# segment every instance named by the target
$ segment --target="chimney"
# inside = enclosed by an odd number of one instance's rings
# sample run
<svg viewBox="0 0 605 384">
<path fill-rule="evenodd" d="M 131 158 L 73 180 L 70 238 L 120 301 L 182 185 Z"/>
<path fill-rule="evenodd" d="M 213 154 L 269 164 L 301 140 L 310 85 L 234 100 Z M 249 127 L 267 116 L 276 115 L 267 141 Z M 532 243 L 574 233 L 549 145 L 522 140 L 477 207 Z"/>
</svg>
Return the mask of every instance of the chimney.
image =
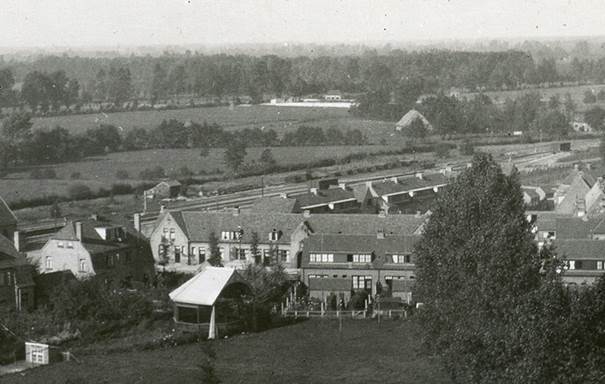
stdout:
<svg viewBox="0 0 605 384">
<path fill-rule="evenodd" d="M 14 245 L 15 249 L 19 252 L 21 252 L 22 245 L 21 240 L 20 232 L 18 231 L 14 231 Z"/>
<path fill-rule="evenodd" d="M 92 220 L 97 221 L 99 220 L 99 218 L 98 214 L 94 213 L 96 214 L 92 214 L 91 217 Z"/>
<path fill-rule="evenodd" d="M 314 194 L 316 197 L 318 194 L 318 188 L 317 188 L 313 187 L 315 188 L 310 188 L 310 193 Z"/>
<path fill-rule="evenodd" d="M 310 210 L 304 210 L 303 213 L 303 217 L 305 218 L 309 218 L 311 215 Z"/>
<path fill-rule="evenodd" d="M 574 164 L 574 170 L 579 170 L 579 164 L 575 163 L 577 164 Z"/>
<path fill-rule="evenodd" d="M 135 213 L 134 216 L 134 227 L 137 232 L 141 232 L 141 217 L 140 213 Z"/>
<path fill-rule="evenodd" d="M 234 207 L 233 210 L 233 216 L 239 216 L 240 212 L 240 208 L 238 207 Z"/>
<path fill-rule="evenodd" d="M 160 214 L 163 213 L 164 213 L 165 209 L 165 205 L 163 204 L 161 205 L 160 206 Z"/>
<path fill-rule="evenodd" d="M 422 216 L 422 214 L 420 210 L 417 210 L 415 216 L 417 218 L 421 218 Z"/>
<path fill-rule="evenodd" d="M 423 173 L 421 172 L 417 172 L 415 176 L 416 176 L 418 179 L 423 180 Z"/>
<path fill-rule="evenodd" d="M 82 223 L 78 221 L 79 222 L 75 222 L 76 240 L 81 241 L 82 239 Z"/>
<path fill-rule="evenodd" d="M 377 232 L 377 239 L 383 239 L 385 238 L 385 234 L 383 229 L 379 229 Z"/>
<path fill-rule="evenodd" d="M 587 163 L 586 162 L 585 167 L 587 170 L 591 170 L 592 165 L 590 164 L 592 163 Z"/>
</svg>

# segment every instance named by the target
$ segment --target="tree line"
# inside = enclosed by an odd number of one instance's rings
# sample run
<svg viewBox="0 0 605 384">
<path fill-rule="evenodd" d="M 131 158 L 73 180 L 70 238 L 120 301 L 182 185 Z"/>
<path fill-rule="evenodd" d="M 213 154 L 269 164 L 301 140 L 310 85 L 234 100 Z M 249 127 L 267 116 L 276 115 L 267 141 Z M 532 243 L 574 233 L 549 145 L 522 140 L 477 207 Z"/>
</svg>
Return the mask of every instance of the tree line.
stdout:
<svg viewBox="0 0 605 384">
<path fill-rule="evenodd" d="M 108 58 L 96 57 L 45 56 L 31 62 L 8 62 L 0 74 L 0 81 L 3 91 L 0 101 L 9 104 L 25 103 L 43 108 L 54 105 L 60 100 L 66 105 L 77 92 L 78 103 L 90 101 L 120 103 L 134 99 L 155 101 L 186 95 L 215 97 L 245 95 L 259 102 L 265 94 L 298 96 L 321 93 L 334 88 L 350 94 L 383 91 L 392 92 L 415 81 L 423 93 L 456 87 L 470 90 L 518 88 L 530 85 L 568 81 L 585 81 L 602 82 L 605 78 L 605 59 L 576 59 L 563 71 L 553 57 L 536 61 L 527 52 L 511 50 L 502 52 L 469 52 L 440 50 L 405 52 L 398 49 L 379 54 L 371 50 L 357 55 L 310 57 L 306 56 L 290 57 L 215 54 L 209 55 L 188 52 L 183 54 L 165 54 L 159 57 L 137 56 Z M 51 83 L 55 84 L 54 90 L 68 89 L 69 98 L 54 97 L 47 87 Z M 16 82 L 23 82 L 21 94 L 12 91 Z"/>
<path fill-rule="evenodd" d="M 342 131 L 336 128 L 325 129 L 303 125 L 279 138 L 277 133 L 271 129 L 247 128 L 236 131 L 227 131 L 215 123 L 182 122 L 174 119 L 164 120 L 157 126 L 149 131 L 141 128 L 135 128 L 125 131 L 113 125 L 102 125 L 92 128 L 81 134 L 73 134 L 64 128 L 57 126 L 51 129 L 32 129 L 31 114 L 24 112 L 12 113 L 2 123 L 0 146 L 0 169 L 17 164 L 46 164 L 78 160 L 88 156 L 114 152 L 150 149 L 200 148 L 200 155 L 206 156 L 209 148 L 228 147 L 235 143 L 244 143 L 248 147 L 331 145 L 361 145 L 369 143 L 367 139 L 358 129 Z"/>
</svg>

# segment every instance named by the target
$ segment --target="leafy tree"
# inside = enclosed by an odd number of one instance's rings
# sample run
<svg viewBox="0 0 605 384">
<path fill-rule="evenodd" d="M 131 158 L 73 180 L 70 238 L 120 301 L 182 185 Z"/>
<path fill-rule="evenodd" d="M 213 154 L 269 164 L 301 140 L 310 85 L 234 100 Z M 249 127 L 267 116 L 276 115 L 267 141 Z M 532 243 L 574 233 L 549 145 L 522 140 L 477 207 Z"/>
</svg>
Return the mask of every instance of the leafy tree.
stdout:
<svg viewBox="0 0 605 384">
<path fill-rule="evenodd" d="M 523 353 L 509 344 L 512 316 L 524 302 L 526 295 L 541 286 L 541 258 L 534 243 L 530 223 L 526 220 L 518 175 L 505 176 L 496 162 L 487 154 L 475 154 L 471 167 L 458 176 L 445 193 L 438 198 L 421 240 L 415 246 L 417 282 L 417 294 L 425 304 L 421 316 L 428 346 L 440 353 L 455 382 L 466 383 L 512 382 L 495 380 L 506 375 L 507 371 L 517 361 L 523 361 L 524 355 L 515 356 L 510 349 Z"/>
<path fill-rule="evenodd" d="M 566 117 L 563 113 L 555 110 L 551 110 L 540 113 L 537 119 L 536 123 L 538 130 L 551 136 L 559 138 L 565 137 L 569 132 L 571 128 L 569 122 Z"/>
<path fill-rule="evenodd" d="M 586 123 L 590 125 L 593 129 L 598 130 L 603 130 L 605 127 L 605 109 L 598 106 L 595 106 L 590 109 L 584 113 L 584 119 Z"/>
<path fill-rule="evenodd" d="M 68 189 L 68 193 L 69 197 L 73 200 L 81 200 L 86 199 L 92 196 L 92 192 L 90 188 L 86 185 L 81 183 L 71 185 Z"/>
<path fill-rule="evenodd" d="M 245 143 L 240 140 L 236 139 L 231 141 L 227 144 L 224 155 L 224 159 L 226 166 L 234 172 L 238 171 L 243 163 L 246 155 L 246 147 Z"/>
<path fill-rule="evenodd" d="M 267 165 L 273 165 L 277 162 L 276 161 L 273 156 L 273 154 L 270 148 L 267 148 L 262 151 L 259 161 Z"/>
<path fill-rule="evenodd" d="M 565 113 L 569 120 L 571 120 L 572 119 L 577 107 L 570 93 L 566 93 L 564 99 L 564 109 Z"/>
<path fill-rule="evenodd" d="M 208 263 L 213 266 L 223 266 L 219 247 L 218 243 L 218 239 L 215 233 L 211 231 L 209 238 L 209 254 Z"/>
<path fill-rule="evenodd" d="M 15 104 L 16 100 L 16 96 L 13 90 L 13 86 L 15 85 L 15 79 L 12 71 L 8 68 L 4 68 L 0 70 L 0 107 L 8 107 Z"/>
<path fill-rule="evenodd" d="M 435 155 L 439 158 L 445 158 L 449 155 L 450 147 L 447 143 L 438 143 L 435 147 Z"/>
<path fill-rule="evenodd" d="M 165 98 L 168 92 L 167 74 L 164 68 L 157 62 L 154 67 L 152 77 L 150 95 L 151 93 L 151 103 L 154 104 L 156 103 L 158 99 Z"/>
<path fill-rule="evenodd" d="M 61 218 L 62 216 L 62 212 L 60 208 L 59 204 L 57 200 L 55 200 L 52 205 L 49 212 L 50 213 L 49 217 L 54 219 Z"/>
</svg>

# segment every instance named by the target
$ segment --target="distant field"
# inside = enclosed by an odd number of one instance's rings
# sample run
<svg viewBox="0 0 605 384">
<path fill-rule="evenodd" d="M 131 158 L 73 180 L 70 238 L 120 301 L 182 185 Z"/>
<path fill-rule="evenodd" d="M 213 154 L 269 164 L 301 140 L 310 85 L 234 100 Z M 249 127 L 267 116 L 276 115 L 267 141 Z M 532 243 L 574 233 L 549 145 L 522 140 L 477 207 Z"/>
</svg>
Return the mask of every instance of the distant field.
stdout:
<svg viewBox="0 0 605 384">
<path fill-rule="evenodd" d="M 8 177 L 0 180 L 0 194 L 8 201 L 13 201 L 54 194 L 65 195 L 69 186 L 75 183 L 85 183 L 95 190 L 103 187 L 107 188 L 113 183 L 139 183 L 147 180 L 139 180 L 139 174 L 142 170 L 156 166 L 161 166 L 168 173 L 174 172 L 185 166 L 197 174 L 201 170 L 208 172 L 216 170 L 224 171 L 223 149 L 212 149 L 207 157 L 201 158 L 197 149 L 162 149 L 113 153 L 103 156 L 88 158 L 82 161 L 45 166 L 38 168 L 53 168 L 57 175 L 57 179 L 40 180 L 30 179 L 30 172 L 32 168 L 15 173 L 11 173 Z M 397 149 L 392 146 L 385 146 L 375 145 L 371 146 L 280 147 L 272 148 L 273 155 L 278 164 L 283 165 L 303 163 L 324 159 L 333 159 L 340 158 L 353 153 L 374 153 L 386 150 Z M 264 148 L 248 148 L 246 162 L 258 160 Z M 131 177 L 127 180 L 121 180 L 116 177 L 117 170 L 126 170 Z M 74 172 L 79 172 L 81 176 L 76 181 L 70 178 Z"/>
<path fill-rule="evenodd" d="M 239 383 L 256 384 L 275 383 L 312 384 L 346 383 L 350 384 L 367 383 L 446 384 L 452 383 L 438 360 L 421 354 L 418 325 L 408 321 L 383 321 L 380 327 L 375 321 L 345 320 L 342 333 L 338 332 L 338 322 L 334 320 L 313 320 L 256 334 L 242 335 L 212 342 L 216 355 L 216 374 L 222 383 Z M 203 383 L 199 367 L 204 357 L 199 345 L 194 344 L 159 350 L 78 356 L 78 362 L 74 361 L 39 367 L 19 374 L 3 377 L 2 382 L 7 384 L 32 383 L 63 384 L 67 382 L 80 383 L 182 383 Z"/>
<path fill-rule="evenodd" d="M 58 125 L 74 133 L 79 133 L 102 124 L 112 124 L 126 130 L 136 127 L 150 129 L 158 125 L 164 119 L 176 119 L 182 121 L 187 121 L 217 123 L 228 130 L 236 130 L 246 128 L 257 128 L 274 129 L 279 134 L 294 129 L 303 124 L 327 128 L 332 126 L 344 129 L 360 128 L 374 143 L 383 138 L 388 140 L 394 128 L 394 124 L 386 122 L 362 120 L 352 116 L 347 110 L 336 108 L 320 108 L 282 107 L 256 105 L 252 106 L 191 108 L 187 109 L 159 111 L 141 111 L 110 113 L 104 113 L 38 118 L 34 119 L 34 129 L 45 128 L 51 128 Z"/>
<path fill-rule="evenodd" d="M 590 90 L 596 93 L 600 90 L 605 88 L 605 84 L 594 84 L 590 85 L 570 86 L 565 87 L 518 90 L 504 91 L 494 91 L 484 92 L 484 94 L 490 97 L 495 102 L 504 102 L 508 98 L 514 99 L 523 94 L 534 92 L 541 94 L 543 99 L 548 99 L 554 95 L 559 95 L 562 103 L 566 93 L 570 93 L 577 107 L 578 111 L 582 112 L 594 106 L 598 106 L 605 107 L 605 102 L 599 102 L 592 104 L 585 104 L 583 100 L 585 91 Z M 476 93 L 463 93 L 462 96 L 468 96 L 472 97 L 478 94 Z"/>
</svg>

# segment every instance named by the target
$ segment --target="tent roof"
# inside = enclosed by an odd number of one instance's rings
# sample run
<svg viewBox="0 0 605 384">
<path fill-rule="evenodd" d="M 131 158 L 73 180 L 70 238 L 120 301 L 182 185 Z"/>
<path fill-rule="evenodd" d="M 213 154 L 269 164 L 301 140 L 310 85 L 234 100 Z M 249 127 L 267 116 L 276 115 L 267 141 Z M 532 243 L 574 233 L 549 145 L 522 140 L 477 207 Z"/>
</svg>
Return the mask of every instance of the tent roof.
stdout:
<svg viewBox="0 0 605 384">
<path fill-rule="evenodd" d="M 421 113 L 414 109 L 411 109 L 397 122 L 396 127 L 405 127 L 411 125 L 415 120 L 420 119 L 425 126 L 426 129 L 430 130 L 434 129 L 430 123 Z"/>
<path fill-rule="evenodd" d="M 214 305 L 221 292 L 229 285 L 238 282 L 248 285 L 246 281 L 237 273 L 235 269 L 209 266 L 205 266 L 200 272 L 170 293 L 169 296 L 173 302 L 186 304 L 210 306 Z"/>
</svg>

